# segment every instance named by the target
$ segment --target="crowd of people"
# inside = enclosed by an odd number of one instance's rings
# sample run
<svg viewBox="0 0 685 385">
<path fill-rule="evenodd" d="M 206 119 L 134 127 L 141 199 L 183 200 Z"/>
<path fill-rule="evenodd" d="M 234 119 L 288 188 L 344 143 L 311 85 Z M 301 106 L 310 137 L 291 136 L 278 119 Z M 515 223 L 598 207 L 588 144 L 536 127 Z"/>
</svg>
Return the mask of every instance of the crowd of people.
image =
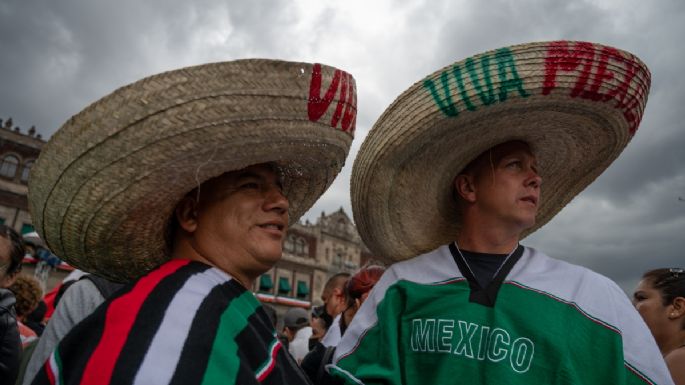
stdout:
<svg viewBox="0 0 685 385">
<path fill-rule="evenodd" d="M 71 118 L 50 140 L 32 169 L 29 184 L 29 202 L 36 229 L 52 252 L 85 272 L 63 288 L 46 326 L 40 285 L 20 272 L 25 251 L 22 239 L 13 229 L 0 224 L 0 382 L 8 384 L 433 384 L 685 384 L 685 270 L 677 267 L 645 272 L 630 300 L 614 282 L 584 267 L 573 265 L 521 244 L 523 238 L 550 220 L 619 156 L 639 126 L 651 83 L 648 68 L 631 53 L 593 43 L 558 41 L 511 46 L 469 57 L 428 75 L 396 98 L 371 129 L 354 161 L 351 184 L 353 214 L 361 237 L 372 252 L 395 262 L 389 267 L 370 264 L 355 272 L 333 274 L 324 285 L 319 306 L 290 308 L 280 318 L 275 308 L 260 303 L 249 288 L 281 259 L 287 227 L 305 213 L 330 185 L 343 166 L 353 139 L 357 112 L 356 83 L 349 73 L 327 65 L 255 59 L 201 65 L 159 74 L 118 89 Z"/>
</svg>

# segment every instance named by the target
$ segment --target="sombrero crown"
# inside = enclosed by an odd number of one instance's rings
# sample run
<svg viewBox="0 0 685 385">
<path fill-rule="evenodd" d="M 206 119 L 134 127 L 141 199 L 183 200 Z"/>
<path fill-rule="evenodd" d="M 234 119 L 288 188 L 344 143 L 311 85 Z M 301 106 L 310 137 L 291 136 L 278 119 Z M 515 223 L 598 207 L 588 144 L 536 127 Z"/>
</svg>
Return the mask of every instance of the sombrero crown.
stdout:
<svg viewBox="0 0 685 385">
<path fill-rule="evenodd" d="M 611 164 L 635 134 L 643 114 L 650 85 L 650 74 L 646 66 L 634 55 L 616 48 L 585 42 L 556 41 L 517 45 L 483 53 L 455 63 L 437 71 L 415 84 L 399 96 L 380 117 L 363 143 L 354 163 L 351 184 L 352 205 L 356 224 L 364 241 L 374 253 L 398 260 L 409 258 L 455 240 L 461 221 L 451 187 L 453 179 L 470 161 L 489 148 L 506 141 L 519 140 L 527 142 L 537 156 L 544 182 L 536 223 L 523 237 L 546 223 Z"/>
<path fill-rule="evenodd" d="M 348 73 L 325 65 L 254 59 L 195 66 L 155 75 L 121 88 L 91 105 L 65 123 L 46 145 L 32 170 L 29 185 L 29 203 L 35 227 L 52 251 L 76 267 L 119 281 L 135 278 L 165 260 L 165 229 L 175 206 L 182 196 L 204 181 L 229 171 L 264 162 L 274 162 L 282 172 L 284 192 L 290 201 L 290 220 L 295 222 L 328 187 L 344 164 L 353 136 L 356 119 L 356 88 L 354 80 Z"/>
</svg>

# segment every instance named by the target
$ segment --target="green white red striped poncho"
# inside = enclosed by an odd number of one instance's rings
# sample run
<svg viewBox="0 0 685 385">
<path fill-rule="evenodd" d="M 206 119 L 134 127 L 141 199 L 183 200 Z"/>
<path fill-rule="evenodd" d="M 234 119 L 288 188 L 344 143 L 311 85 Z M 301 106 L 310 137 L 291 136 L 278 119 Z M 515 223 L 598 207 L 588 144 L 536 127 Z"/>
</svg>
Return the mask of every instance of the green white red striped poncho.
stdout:
<svg viewBox="0 0 685 385">
<path fill-rule="evenodd" d="M 174 260 L 166 263 L 120 291 L 79 324 L 64 338 L 32 384 L 146 384 L 308 384 L 305 376 L 283 348 L 267 315 L 254 295 L 224 272 L 201 263 L 184 260 Z"/>
</svg>

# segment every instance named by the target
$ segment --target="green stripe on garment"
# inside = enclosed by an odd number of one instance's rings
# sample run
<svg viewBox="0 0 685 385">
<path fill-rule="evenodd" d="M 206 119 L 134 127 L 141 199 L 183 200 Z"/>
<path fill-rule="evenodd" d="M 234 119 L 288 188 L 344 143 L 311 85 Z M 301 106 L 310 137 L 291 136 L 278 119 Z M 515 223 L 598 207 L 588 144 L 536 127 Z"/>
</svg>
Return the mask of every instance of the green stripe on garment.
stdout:
<svg viewBox="0 0 685 385">
<path fill-rule="evenodd" d="M 55 381 L 54 384 L 57 385 L 63 385 L 64 381 L 62 378 L 62 361 L 59 356 L 59 348 L 55 348 L 55 349 L 50 356 L 46 364 Z"/>
<path fill-rule="evenodd" d="M 61 359 L 58 348 L 56 348 L 54 354 L 55 358 L 55 362 L 57 366 L 58 374 L 55 379 L 55 384 L 58 385 L 63 385 L 64 381 L 62 373 L 62 367 L 63 367 Z M 54 371 L 53 369 L 53 373 L 54 375 Z"/>
<path fill-rule="evenodd" d="M 235 383 L 240 365 L 240 359 L 238 355 L 238 347 L 235 340 L 238 335 L 248 325 L 248 319 L 260 305 L 254 296 L 250 291 L 245 291 L 243 294 L 231 301 L 227 309 L 222 314 L 205 373 L 202 381 L 202 385 L 218 384 L 228 384 Z"/>
<path fill-rule="evenodd" d="M 55 379 L 55 385 L 61 385 L 65 382 L 62 379 L 62 361 L 59 356 L 59 347 L 56 347 L 54 352 L 48 358 L 48 366 L 52 375 Z"/>
</svg>

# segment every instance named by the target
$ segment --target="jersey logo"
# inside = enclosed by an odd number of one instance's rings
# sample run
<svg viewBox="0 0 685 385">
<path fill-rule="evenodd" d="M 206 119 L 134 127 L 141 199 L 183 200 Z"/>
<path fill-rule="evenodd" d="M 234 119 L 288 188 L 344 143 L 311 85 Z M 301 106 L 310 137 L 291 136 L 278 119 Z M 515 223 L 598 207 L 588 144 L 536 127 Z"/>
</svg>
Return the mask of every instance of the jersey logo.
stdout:
<svg viewBox="0 0 685 385">
<path fill-rule="evenodd" d="M 509 364 L 513 371 L 520 374 L 527 372 L 530 368 L 533 359 L 535 347 L 531 339 L 524 337 L 513 338 L 511 333 L 502 328 L 494 328 L 461 320 L 447 319 L 412 319 L 410 349 L 417 352 L 444 354 L 450 354 L 464 358 L 483 361 L 487 360 L 494 363 Z"/>
</svg>

